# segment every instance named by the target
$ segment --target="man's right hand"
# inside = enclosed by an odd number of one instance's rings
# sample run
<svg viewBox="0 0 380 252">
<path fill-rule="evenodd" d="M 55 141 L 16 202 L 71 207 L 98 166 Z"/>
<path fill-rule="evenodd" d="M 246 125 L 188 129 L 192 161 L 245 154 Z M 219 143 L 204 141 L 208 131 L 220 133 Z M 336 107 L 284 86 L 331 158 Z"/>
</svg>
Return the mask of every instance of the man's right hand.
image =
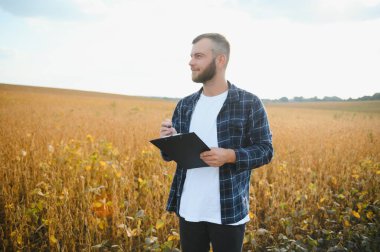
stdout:
<svg viewBox="0 0 380 252">
<path fill-rule="evenodd" d="M 160 138 L 170 136 L 178 133 L 176 131 L 175 129 L 172 125 L 172 123 L 168 118 L 161 123 L 160 134 Z"/>
</svg>

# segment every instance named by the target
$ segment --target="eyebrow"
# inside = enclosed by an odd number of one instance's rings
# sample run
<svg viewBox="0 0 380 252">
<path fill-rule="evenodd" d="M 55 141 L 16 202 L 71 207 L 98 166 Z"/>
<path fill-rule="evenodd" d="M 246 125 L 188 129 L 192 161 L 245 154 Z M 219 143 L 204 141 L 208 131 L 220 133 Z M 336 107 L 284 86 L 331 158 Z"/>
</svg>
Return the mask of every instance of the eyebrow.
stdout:
<svg viewBox="0 0 380 252">
<path fill-rule="evenodd" d="M 193 54 L 190 54 L 191 58 L 193 56 L 202 56 L 206 54 L 199 52 L 197 52 Z"/>
</svg>

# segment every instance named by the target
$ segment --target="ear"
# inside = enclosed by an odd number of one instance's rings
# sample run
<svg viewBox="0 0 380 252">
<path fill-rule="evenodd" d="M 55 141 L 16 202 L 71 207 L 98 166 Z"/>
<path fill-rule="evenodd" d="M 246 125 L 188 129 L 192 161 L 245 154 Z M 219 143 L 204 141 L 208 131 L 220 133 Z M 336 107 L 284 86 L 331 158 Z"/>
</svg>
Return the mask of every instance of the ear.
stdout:
<svg viewBox="0 0 380 252">
<path fill-rule="evenodd" d="M 216 61 L 217 65 L 221 67 L 226 67 L 227 60 L 226 55 L 222 54 L 221 54 L 217 56 Z"/>
</svg>

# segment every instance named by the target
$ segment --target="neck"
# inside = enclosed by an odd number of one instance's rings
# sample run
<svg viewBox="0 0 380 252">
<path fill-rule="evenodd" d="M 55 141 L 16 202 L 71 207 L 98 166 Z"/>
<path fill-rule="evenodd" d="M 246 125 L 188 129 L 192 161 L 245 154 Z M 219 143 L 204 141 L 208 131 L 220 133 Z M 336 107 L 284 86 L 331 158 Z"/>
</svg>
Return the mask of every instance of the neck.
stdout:
<svg viewBox="0 0 380 252">
<path fill-rule="evenodd" d="M 205 83 L 203 83 L 203 94 L 206 96 L 215 96 L 221 94 L 227 90 L 228 90 L 228 84 L 224 77 L 219 79 L 213 79 Z"/>
</svg>

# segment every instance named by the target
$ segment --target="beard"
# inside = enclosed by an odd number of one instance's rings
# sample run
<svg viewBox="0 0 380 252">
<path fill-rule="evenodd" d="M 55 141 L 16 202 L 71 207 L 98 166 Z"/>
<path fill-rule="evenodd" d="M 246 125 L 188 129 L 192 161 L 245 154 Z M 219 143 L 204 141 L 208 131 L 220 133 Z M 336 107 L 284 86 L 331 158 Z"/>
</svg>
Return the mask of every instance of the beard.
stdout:
<svg viewBox="0 0 380 252">
<path fill-rule="evenodd" d="M 210 80 L 215 76 L 216 72 L 216 66 L 215 57 L 210 64 L 197 76 L 192 76 L 192 80 L 197 83 L 204 83 Z"/>
</svg>

